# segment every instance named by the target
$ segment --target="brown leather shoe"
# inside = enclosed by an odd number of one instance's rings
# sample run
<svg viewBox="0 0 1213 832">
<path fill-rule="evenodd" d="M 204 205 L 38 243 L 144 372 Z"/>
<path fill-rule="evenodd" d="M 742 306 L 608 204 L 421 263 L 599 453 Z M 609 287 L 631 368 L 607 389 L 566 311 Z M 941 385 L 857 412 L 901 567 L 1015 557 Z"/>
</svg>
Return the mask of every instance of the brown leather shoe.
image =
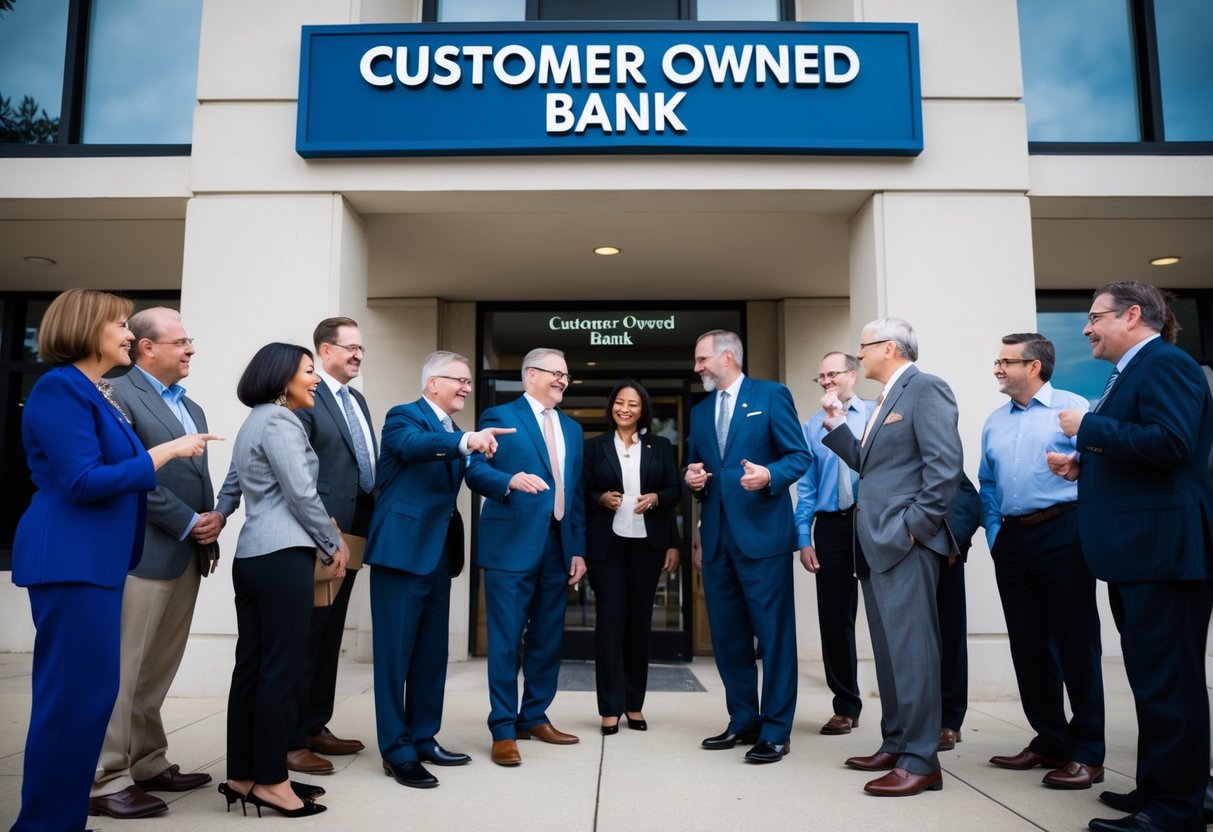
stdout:
<svg viewBox="0 0 1213 832">
<path fill-rule="evenodd" d="M 896 766 L 898 755 L 888 752 L 879 751 L 875 754 L 870 756 L 858 756 L 847 759 L 845 765 L 855 769 L 867 771 L 878 771 L 891 770 Z"/>
<path fill-rule="evenodd" d="M 1063 766 L 1045 775 L 1042 780 L 1043 785 L 1058 789 L 1077 790 L 1089 789 L 1095 783 L 1101 783 L 1104 779 L 1104 768 L 1100 766 L 1091 766 L 1071 761 Z"/>
<path fill-rule="evenodd" d="M 162 791 L 179 792 L 192 790 L 208 784 L 212 781 L 212 776 L 204 772 L 188 773 L 181 773 L 178 765 L 174 764 L 156 776 L 146 780 L 135 780 L 135 785 L 145 791 Z"/>
<path fill-rule="evenodd" d="M 849 734 L 853 728 L 858 727 L 858 720 L 851 717 L 838 714 L 834 714 L 827 723 L 821 727 L 820 733 L 824 735 L 842 735 Z"/>
<path fill-rule="evenodd" d="M 993 765 L 1003 768 L 1015 770 L 1027 770 L 1039 766 L 1052 769 L 1060 768 L 1066 764 L 1065 760 L 1048 757 L 1035 752 L 1029 747 L 1025 747 L 1021 752 L 1012 756 L 994 756 L 988 761 Z"/>
<path fill-rule="evenodd" d="M 309 749 L 294 749 L 287 753 L 287 767 L 289 771 L 313 774 L 330 774 L 334 772 L 334 767 L 331 761 L 319 756 Z"/>
<path fill-rule="evenodd" d="M 527 730 L 517 731 L 517 740 L 536 739 L 550 744 L 567 745 L 579 743 L 579 737 L 557 730 L 549 723 L 544 723 Z"/>
<path fill-rule="evenodd" d="M 146 817 L 166 811 L 169 807 L 164 801 L 145 792 L 138 785 L 132 785 L 118 792 L 89 798 L 88 814 L 93 816 L 104 815 L 119 819 L 130 819 Z"/>
<path fill-rule="evenodd" d="M 961 742 L 961 731 L 943 727 L 940 732 L 938 750 L 941 751 L 953 750 L 957 743 Z"/>
<path fill-rule="evenodd" d="M 870 794 L 878 796 L 889 796 L 896 797 L 917 795 L 926 790 L 937 791 L 942 789 L 942 777 L 940 772 L 924 775 L 913 774 L 902 768 L 893 768 L 889 773 L 866 784 L 864 790 Z"/>
<path fill-rule="evenodd" d="M 317 753 L 337 756 L 354 754 L 364 750 L 365 746 L 361 741 L 354 739 L 344 739 L 334 736 L 326 726 L 319 734 L 308 737 L 308 741 L 312 750 Z"/>
<path fill-rule="evenodd" d="M 516 766 L 521 764 L 522 760 L 515 740 L 511 739 L 506 739 L 493 742 L 491 753 L 491 758 L 494 763 L 504 766 Z"/>
</svg>

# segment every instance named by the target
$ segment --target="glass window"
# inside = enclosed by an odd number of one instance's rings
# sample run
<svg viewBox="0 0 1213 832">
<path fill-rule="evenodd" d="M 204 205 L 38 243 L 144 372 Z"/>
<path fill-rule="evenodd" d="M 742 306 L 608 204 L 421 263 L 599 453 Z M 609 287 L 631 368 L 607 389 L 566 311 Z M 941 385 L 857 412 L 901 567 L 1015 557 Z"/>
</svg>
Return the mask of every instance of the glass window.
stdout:
<svg viewBox="0 0 1213 832">
<path fill-rule="evenodd" d="M 38 144 L 56 142 L 58 133 L 64 78 L 64 61 L 68 16 L 68 0 L 31 0 L 12 4 L 11 8 L 0 10 L 0 143 Z"/>
<path fill-rule="evenodd" d="M 1154 0 L 1154 7 L 1165 138 L 1169 141 L 1213 141 L 1213 108 L 1211 102 L 1210 81 L 1213 77 L 1213 4 L 1206 0 Z"/>
<path fill-rule="evenodd" d="M 196 102 L 196 84 L 201 18 L 201 0 L 181 0 L 169 4 L 160 0 L 93 0 L 85 89 L 82 141 L 86 143 L 133 144 L 189 144 L 192 138 L 192 117 Z"/>
<path fill-rule="evenodd" d="M 539 0 L 538 19 L 547 21 L 566 20 L 608 20 L 613 21 L 636 20 L 680 20 L 680 0 Z"/>
<path fill-rule="evenodd" d="M 522 21 L 526 20 L 526 0 L 438 0 L 436 19 L 440 22 Z"/>
<path fill-rule="evenodd" d="M 1019 0 L 1018 6 L 1024 85 L 1024 103 L 1027 113 L 1029 141 L 1044 142 L 1137 142 L 1141 139 L 1129 3 L 1104 0 L 1068 0 L 1063 4 L 1052 0 Z"/>
<path fill-rule="evenodd" d="M 701 21 L 769 21 L 776 22 L 780 20 L 780 7 L 779 0 L 697 0 L 696 18 Z"/>
</svg>

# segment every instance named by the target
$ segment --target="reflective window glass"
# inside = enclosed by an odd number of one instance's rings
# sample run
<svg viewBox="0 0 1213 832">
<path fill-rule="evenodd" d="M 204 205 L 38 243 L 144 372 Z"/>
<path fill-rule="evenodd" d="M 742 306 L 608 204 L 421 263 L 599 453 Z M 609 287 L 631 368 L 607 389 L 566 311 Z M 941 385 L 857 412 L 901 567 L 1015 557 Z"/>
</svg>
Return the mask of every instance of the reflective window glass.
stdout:
<svg viewBox="0 0 1213 832">
<path fill-rule="evenodd" d="M 442 22 L 520 21 L 526 20 L 526 0 L 438 0 L 437 9 L 437 21 Z"/>
<path fill-rule="evenodd" d="M 564 20 L 607 21 L 642 20 L 680 20 L 680 0 L 539 0 L 538 19 L 548 21 Z"/>
<path fill-rule="evenodd" d="M 1141 140 L 1128 3 L 1105 0 L 1019 0 L 1018 6 L 1024 85 L 1024 105 L 1027 113 L 1029 141 L 1043 142 L 1132 142 Z"/>
<path fill-rule="evenodd" d="M 0 143 L 52 143 L 57 140 L 64 78 L 64 62 L 69 0 L 33 0 L 13 3 L 11 7 L 0 11 Z"/>
<path fill-rule="evenodd" d="M 1210 90 L 1210 82 L 1213 78 L 1213 4 L 1206 0 L 1154 0 L 1154 6 L 1165 137 L 1167 141 L 1213 141 L 1213 94 Z"/>
<path fill-rule="evenodd" d="M 83 143 L 144 144 L 189 144 L 192 139 L 192 119 L 196 101 L 196 85 L 201 16 L 201 0 L 94 0 L 88 50 L 82 136 Z"/>
<path fill-rule="evenodd" d="M 780 21 L 780 8 L 778 0 L 698 0 L 696 14 L 698 21 Z"/>
</svg>

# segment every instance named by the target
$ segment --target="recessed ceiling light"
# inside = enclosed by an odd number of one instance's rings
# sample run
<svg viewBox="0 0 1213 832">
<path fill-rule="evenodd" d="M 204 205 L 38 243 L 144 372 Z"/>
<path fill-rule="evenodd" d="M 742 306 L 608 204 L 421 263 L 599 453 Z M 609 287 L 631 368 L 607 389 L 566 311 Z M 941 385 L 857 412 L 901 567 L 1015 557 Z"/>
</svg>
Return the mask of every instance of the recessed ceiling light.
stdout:
<svg viewBox="0 0 1213 832">
<path fill-rule="evenodd" d="M 597 366 L 597 362 L 595 361 L 587 361 L 586 363 L 588 367 L 592 367 Z"/>
<path fill-rule="evenodd" d="M 50 258 L 39 256 L 26 256 L 22 259 L 33 266 L 46 267 L 57 265 L 57 261 Z"/>
<path fill-rule="evenodd" d="M 1163 256 L 1161 257 L 1154 258 L 1149 261 L 1151 265 L 1158 266 L 1166 266 L 1179 263 L 1182 259 L 1178 256 Z"/>
<path fill-rule="evenodd" d="M 574 385 L 583 383 L 583 379 L 573 379 L 572 382 Z"/>
<path fill-rule="evenodd" d="M 607 245 L 609 246 L 602 246 L 596 247 L 592 250 L 596 255 L 605 256 L 614 256 L 621 253 L 621 249 L 617 247 Z"/>
</svg>

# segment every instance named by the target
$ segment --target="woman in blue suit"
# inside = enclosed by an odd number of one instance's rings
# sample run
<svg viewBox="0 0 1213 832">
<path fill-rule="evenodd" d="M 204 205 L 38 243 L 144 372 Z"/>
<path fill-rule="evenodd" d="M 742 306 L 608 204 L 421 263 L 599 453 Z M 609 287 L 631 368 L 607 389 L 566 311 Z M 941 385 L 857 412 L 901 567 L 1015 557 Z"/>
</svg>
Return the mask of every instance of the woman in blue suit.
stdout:
<svg viewBox="0 0 1213 832">
<path fill-rule="evenodd" d="M 13 831 L 80 832 L 87 816 L 89 792 L 105 731 L 118 692 L 121 600 L 127 571 L 138 563 L 142 553 L 147 491 L 156 487 L 155 470 L 173 458 L 201 455 L 211 435 L 194 434 L 145 450 L 114 401 L 102 376 L 115 367 L 130 365 L 129 348 L 133 338 L 125 323 L 133 307 L 129 300 L 93 290 L 69 289 L 54 300 L 45 314 L 38 336 L 38 350 L 43 360 L 56 366 L 37 381 L 23 409 L 23 442 L 36 491 L 17 528 L 13 550 L 13 583 L 28 588 L 35 627 L 31 717 L 25 752 L 21 810 Z"/>
</svg>

